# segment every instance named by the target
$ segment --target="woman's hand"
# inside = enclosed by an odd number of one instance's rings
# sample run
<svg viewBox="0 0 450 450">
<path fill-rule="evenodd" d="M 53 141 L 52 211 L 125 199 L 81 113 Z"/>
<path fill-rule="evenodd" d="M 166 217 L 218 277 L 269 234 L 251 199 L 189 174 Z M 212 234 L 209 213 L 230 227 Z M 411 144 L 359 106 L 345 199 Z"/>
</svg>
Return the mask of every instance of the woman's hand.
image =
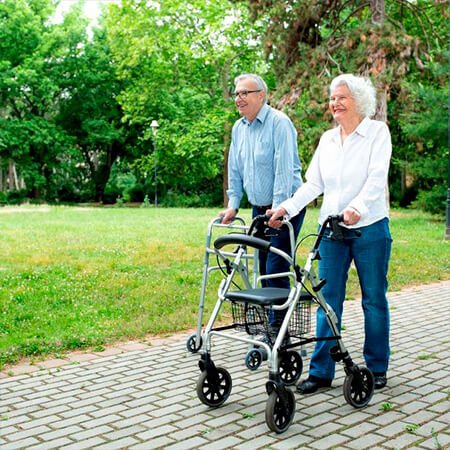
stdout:
<svg viewBox="0 0 450 450">
<path fill-rule="evenodd" d="M 268 221 L 268 225 L 273 228 L 278 229 L 282 226 L 282 220 L 281 220 L 287 213 L 286 209 L 279 207 L 281 208 L 274 209 L 270 209 L 266 211 L 266 214 L 271 216 L 270 220 Z"/>
<path fill-rule="evenodd" d="M 353 225 L 357 223 L 360 220 L 361 216 L 359 212 L 353 208 L 349 207 L 342 211 L 342 213 L 344 217 L 343 223 L 347 225 Z"/>
</svg>

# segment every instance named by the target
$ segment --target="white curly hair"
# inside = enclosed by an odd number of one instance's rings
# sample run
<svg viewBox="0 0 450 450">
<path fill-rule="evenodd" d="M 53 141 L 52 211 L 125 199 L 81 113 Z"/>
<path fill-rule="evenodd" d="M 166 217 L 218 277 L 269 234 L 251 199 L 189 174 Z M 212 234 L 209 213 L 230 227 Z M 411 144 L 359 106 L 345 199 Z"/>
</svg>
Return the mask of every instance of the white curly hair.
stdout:
<svg viewBox="0 0 450 450">
<path fill-rule="evenodd" d="M 352 74 L 341 74 L 333 79 L 329 89 L 331 94 L 338 85 L 346 85 L 350 91 L 353 98 L 354 98 L 358 112 L 364 117 L 372 117 L 376 111 L 376 91 L 370 79 L 364 77 L 356 76 Z"/>
</svg>

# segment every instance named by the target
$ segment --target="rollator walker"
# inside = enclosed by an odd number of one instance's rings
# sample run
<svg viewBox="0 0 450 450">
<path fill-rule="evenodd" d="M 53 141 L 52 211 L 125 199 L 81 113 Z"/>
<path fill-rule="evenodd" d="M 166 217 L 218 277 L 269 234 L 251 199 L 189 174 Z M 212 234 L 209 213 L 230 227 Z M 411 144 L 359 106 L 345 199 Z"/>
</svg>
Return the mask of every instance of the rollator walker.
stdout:
<svg viewBox="0 0 450 450">
<path fill-rule="evenodd" d="M 277 433 L 284 433 L 293 421 L 296 407 L 295 396 L 289 386 L 295 385 L 302 373 L 303 363 L 299 350 L 306 344 L 322 340 L 333 340 L 337 343 L 331 350 L 331 357 L 337 362 L 343 362 L 346 375 L 343 387 L 344 398 L 352 407 L 361 408 L 368 404 L 374 392 L 374 378 L 370 369 L 354 364 L 345 346 L 339 331 L 336 314 L 326 302 L 321 291 L 326 282 L 317 277 L 313 263 L 320 259 L 319 245 L 327 228 L 331 228 L 331 239 L 343 239 L 341 228 L 342 215 L 329 216 L 321 226 L 303 267 L 297 264 L 295 256 L 297 250 L 292 225 L 284 219 L 282 226 L 288 227 L 291 241 L 292 256 L 273 246 L 264 237 L 277 231 L 267 226 L 270 216 L 262 215 L 254 218 L 249 228 L 242 224 L 231 226 L 240 229 L 215 238 L 212 251 L 217 255 L 218 266 L 225 274 L 218 289 L 218 297 L 206 327 L 201 334 L 201 321 L 203 313 L 202 297 L 200 302 L 199 327 L 197 334 L 190 337 L 187 343 L 188 350 L 195 352 L 204 346 L 199 362 L 200 374 L 196 386 L 197 395 L 201 402 L 211 407 L 219 407 L 228 399 L 232 388 L 232 378 L 227 370 L 214 364 L 212 356 L 212 337 L 218 337 L 238 341 L 249 346 L 244 362 L 249 370 L 256 370 L 267 360 L 269 375 L 266 385 L 267 399 L 265 417 L 268 428 Z M 258 252 L 273 252 L 289 262 L 290 272 L 260 276 L 256 275 Z M 332 333 L 330 337 L 311 336 L 311 307 L 313 303 L 324 310 L 328 324 Z M 292 280 L 290 289 L 271 287 L 259 287 L 264 279 L 288 276 Z M 232 324 L 217 325 L 219 315 L 225 307 L 231 307 Z M 205 274 L 209 271 L 205 260 L 203 291 L 206 283 Z M 253 261 L 253 274 L 249 268 L 249 261 Z M 277 323 L 272 319 L 276 311 Z"/>
</svg>

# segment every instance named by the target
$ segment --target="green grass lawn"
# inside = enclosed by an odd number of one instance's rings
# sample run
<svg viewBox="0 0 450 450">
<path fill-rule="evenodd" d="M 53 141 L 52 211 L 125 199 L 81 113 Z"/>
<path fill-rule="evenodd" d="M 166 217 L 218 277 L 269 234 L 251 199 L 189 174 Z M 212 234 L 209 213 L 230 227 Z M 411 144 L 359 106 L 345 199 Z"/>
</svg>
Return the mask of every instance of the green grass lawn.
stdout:
<svg viewBox="0 0 450 450">
<path fill-rule="evenodd" d="M 12 209 L 0 208 L 0 366 L 15 362 L 23 356 L 38 356 L 92 346 L 99 346 L 119 340 L 141 338 L 149 334 L 163 334 L 194 328 L 197 320 L 207 225 L 217 213 L 218 209 L 179 209 L 129 208 L 21 207 Z M 394 242 L 390 268 L 390 290 L 395 291 L 407 286 L 433 282 L 450 278 L 449 257 L 449 241 L 444 240 L 445 221 L 418 211 L 394 210 L 391 216 L 391 226 Z M 206 300 L 206 318 L 214 302 L 219 275 L 214 273 L 210 278 Z M 301 235 L 316 231 L 317 210 L 309 209 Z M 359 298 L 356 276 L 351 272 L 348 298 Z M 311 242 L 307 240 L 299 252 L 301 261 Z M 251 212 L 245 210 L 240 213 L 248 222 Z"/>
</svg>

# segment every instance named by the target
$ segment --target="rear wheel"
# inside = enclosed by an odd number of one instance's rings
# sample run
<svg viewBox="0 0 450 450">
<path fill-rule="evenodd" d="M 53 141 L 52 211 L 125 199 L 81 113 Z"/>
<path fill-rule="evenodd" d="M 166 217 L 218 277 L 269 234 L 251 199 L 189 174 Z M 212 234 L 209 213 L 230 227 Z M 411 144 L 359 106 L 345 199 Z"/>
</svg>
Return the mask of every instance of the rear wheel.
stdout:
<svg viewBox="0 0 450 450">
<path fill-rule="evenodd" d="M 297 351 L 293 351 L 280 352 L 280 362 L 279 369 L 280 377 L 283 383 L 288 386 L 293 385 L 297 382 L 300 377 L 302 373 L 303 367 L 303 362 L 301 357 Z"/>
</svg>

